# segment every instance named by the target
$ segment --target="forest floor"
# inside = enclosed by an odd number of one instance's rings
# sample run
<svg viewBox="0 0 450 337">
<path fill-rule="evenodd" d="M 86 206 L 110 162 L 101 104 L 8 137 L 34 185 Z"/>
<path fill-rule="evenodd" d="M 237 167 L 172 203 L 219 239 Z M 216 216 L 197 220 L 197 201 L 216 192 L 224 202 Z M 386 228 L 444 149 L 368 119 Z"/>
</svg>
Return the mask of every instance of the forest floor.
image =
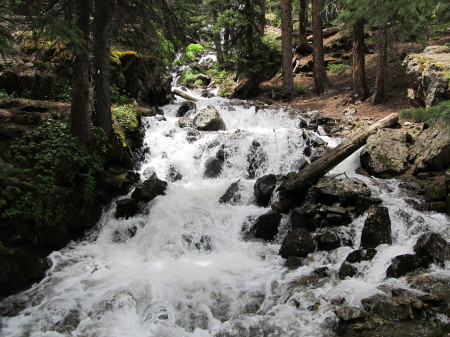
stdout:
<svg viewBox="0 0 450 337">
<path fill-rule="evenodd" d="M 340 75 L 327 73 L 332 86 L 329 91 L 322 95 L 315 94 L 312 73 L 300 73 L 294 76 L 294 85 L 305 89 L 303 93 L 299 94 L 288 101 L 271 98 L 268 88 L 281 88 L 281 81 L 268 81 L 261 85 L 263 92 L 259 95 L 258 99 L 277 106 L 290 106 L 301 111 L 320 111 L 324 114 L 334 118 L 341 118 L 345 109 L 355 109 L 354 118 L 377 120 L 394 112 L 413 107 L 407 98 L 407 92 L 408 82 L 405 68 L 402 63 L 407 54 L 422 52 L 427 45 L 442 45 L 450 43 L 450 31 L 440 34 L 438 38 L 428 40 L 425 44 L 405 42 L 396 42 L 391 46 L 388 57 L 387 85 L 388 101 L 379 105 L 374 105 L 368 100 L 358 103 L 352 103 L 352 74 L 350 70 Z M 368 87 L 371 92 L 374 87 L 376 75 L 377 53 L 366 54 L 366 75 Z M 274 27 L 269 30 L 274 34 Z"/>
</svg>

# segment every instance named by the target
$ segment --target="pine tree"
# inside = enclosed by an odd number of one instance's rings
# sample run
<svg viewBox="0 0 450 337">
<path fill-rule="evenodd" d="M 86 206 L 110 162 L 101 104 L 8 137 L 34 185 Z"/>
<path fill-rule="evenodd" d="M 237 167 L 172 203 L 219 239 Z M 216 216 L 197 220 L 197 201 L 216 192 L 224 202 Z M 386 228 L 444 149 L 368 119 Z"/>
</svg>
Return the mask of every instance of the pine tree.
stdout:
<svg viewBox="0 0 450 337">
<path fill-rule="evenodd" d="M 322 4 L 322 0 L 312 0 L 312 18 L 313 40 L 313 72 L 315 88 L 315 92 L 320 95 L 324 93 L 329 89 L 331 85 L 327 76 L 326 71 L 324 57 L 323 42 L 322 21 L 321 10 Z"/>
<path fill-rule="evenodd" d="M 292 42 L 292 5 L 291 0 L 281 0 L 282 26 L 282 90 L 283 94 L 287 96 L 292 96 L 294 92 L 293 72 L 292 59 L 293 61 Z"/>
</svg>

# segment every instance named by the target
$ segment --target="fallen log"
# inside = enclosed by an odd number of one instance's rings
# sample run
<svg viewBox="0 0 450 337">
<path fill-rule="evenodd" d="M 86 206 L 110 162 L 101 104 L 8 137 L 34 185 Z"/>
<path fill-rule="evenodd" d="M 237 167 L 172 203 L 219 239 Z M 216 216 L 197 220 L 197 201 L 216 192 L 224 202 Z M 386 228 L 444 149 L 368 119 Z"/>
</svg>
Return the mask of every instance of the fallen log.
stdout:
<svg viewBox="0 0 450 337">
<path fill-rule="evenodd" d="M 174 94 L 179 96 L 185 99 L 191 101 L 196 102 L 199 100 L 185 93 L 178 89 L 173 89 L 172 91 Z"/>
<path fill-rule="evenodd" d="M 279 193 L 279 200 L 272 205 L 272 208 L 279 211 L 286 211 L 293 206 L 301 204 L 303 202 L 310 187 L 317 183 L 318 180 L 358 149 L 364 145 L 368 137 L 380 129 L 396 126 L 399 118 L 397 113 L 393 113 L 373 124 L 361 132 L 349 139 L 341 143 L 325 155 L 304 168 L 296 174 L 291 174 L 288 179 L 283 182 L 277 190 Z"/>
</svg>

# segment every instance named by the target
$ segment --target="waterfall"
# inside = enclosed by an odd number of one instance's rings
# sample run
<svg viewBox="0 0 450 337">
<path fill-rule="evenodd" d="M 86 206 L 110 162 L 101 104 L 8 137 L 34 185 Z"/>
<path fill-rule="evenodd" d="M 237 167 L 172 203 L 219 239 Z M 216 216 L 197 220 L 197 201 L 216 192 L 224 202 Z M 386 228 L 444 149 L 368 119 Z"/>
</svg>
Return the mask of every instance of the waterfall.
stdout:
<svg viewBox="0 0 450 337">
<path fill-rule="evenodd" d="M 51 267 L 42 281 L 26 291 L 6 299 L 1 303 L 2 311 L 7 313 L 1 318 L 0 335 L 7 336 L 160 337 L 210 337 L 291 336 L 314 337 L 330 335 L 332 323 L 336 321 L 334 299 L 345 298 L 349 305 L 359 306 L 363 298 L 379 293 L 379 285 L 409 288 L 405 278 L 385 279 L 385 272 L 392 258 L 400 254 L 411 253 L 417 237 L 425 231 L 441 232 L 448 240 L 448 219 L 444 214 L 421 213 L 411 208 L 403 199 L 403 192 L 396 180 L 383 181 L 359 176 L 353 171 L 358 165 L 358 155 L 353 155 L 330 174 L 345 172 L 349 176 L 356 176 L 368 184 L 374 195 L 380 197 L 391 214 L 393 245 L 381 245 L 374 260 L 360 262 L 362 272 L 355 277 L 342 280 L 334 276 L 312 283 L 300 281 L 316 268 L 325 266 L 335 273 L 353 247 L 341 247 L 329 252 L 320 251 L 310 254 L 305 265 L 293 270 L 283 268 L 284 260 L 278 254 L 281 242 L 289 227 L 287 216 L 283 215 L 280 232 L 273 242 L 248 239 L 242 232 L 258 217 L 270 209 L 254 205 L 253 187 L 256 180 L 249 175 L 249 153 L 256 142 L 262 159 L 255 169 L 256 177 L 271 173 L 284 174 L 290 172 L 298 159 L 304 157 L 305 133 L 284 109 L 274 110 L 243 106 L 219 97 L 208 99 L 197 97 L 197 111 L 210 104 L 217 108 L 226 125 L 226 131 L 200 132 L 192 143 L 188 141 L 189 128 L 178 128 L 176 112 L 183 99 L 164 107 L 165 120 L 149 116 L 142 121 L 146 129 L 145 146 L 150 148 L 138 170 L 142 175 L 151 168 L 161 180 L 166 178 L 172 166 L 183 176 L 181 180 L 169 183 L 166 195 L 157 197 L 149 203 L 143 213 L 128 219 L 114 219 L 114 203 L 103 215 L 95 231 L 83 241 L 70 243 L 67 247 L 50 255 Z M 209 158 L 214 157 L 220 149 L 226 154 L 221 175 L 215 179 L 204 179 L 205 164 Z M 233 205 L 219 203 L 219 199 L 230 185 L 241 179 L 240 201 Z M 355 219 L 348 227 L 347 234 L 357 248 L 366 214 Z M 433 266 L 430 272 L 450 275 L 450 271 Z M 336 141 L 316 134 L 334 146 Z"/>
</svg>

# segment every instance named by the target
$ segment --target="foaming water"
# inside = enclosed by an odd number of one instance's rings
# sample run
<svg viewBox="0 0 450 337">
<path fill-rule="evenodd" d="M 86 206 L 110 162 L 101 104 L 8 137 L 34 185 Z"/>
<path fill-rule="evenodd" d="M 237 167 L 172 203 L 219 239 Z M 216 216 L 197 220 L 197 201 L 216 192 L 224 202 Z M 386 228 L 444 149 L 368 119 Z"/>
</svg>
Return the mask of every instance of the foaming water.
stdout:
<svg viewBox="0 0 450 337">
<path fill-rule="evenodd" d="M 352 247 L 342 247 L 330 252 L 317 252 L 309 256 L 305 265 L 291 272 L 283 267 L 284 260 L 278 255 L 281 240 L 289 225 L 285 217 L 282 222 L 283 231 L 274 242 L 244 240 L 243 231 L 260 215 L 270 210 L 255 206 L 253 200 L 254 177 L 249 174 L 249 155 L 256 146 L 261 160 L 255 171 L 256 177 L 270 173 L 283 174 L 290 171 L 306 149 L 305 134 L 284 110 L 259 110 L 232 105 L 220 97 L 207 100 L 199 98 L 198 109 L 214 104 L 224 120 L 228 130 L 217 132 L 200 132 L 194 142 L 187 142 L 188 129 L 179 129 L 175 113 L 182 100 L 164 108 L 166 121 L 148 117 L 144 122 L 146 129 L 145 143 L 150 151 L 139 170 L 143 174 L 150 168 L 163 180 L 173 166 L 184 178 L 169 184 L 166 195 L 157 197 L 148 204 L 144 213 L 129 219 L 114 219 L 114 207 L 103 214 L 97 231 L 84 241 L 72 244 L 50 255 L 52 266 L 44 280 L 27 291 L 2 301 L 4 307 L 15 304 L 8 315 L 2 318 L 1 336 L 84 336 L 171 337 L 192 336 L 201 337 L 292 336 L 315 337 L 332 335 L 330 328 L 336 319 L 331 299 L 345 298 L 347 304 L 358 306 L 363 298 L 380 292 L 378 286 L 385 284 L 407 287 L 405 278 L 385 280 L 386 270 L 392 258 L 400 254 L 410 253 L 417 237 L 425 231 L 441 232 L 448 240 L 448 219 L 443 215 L 417 212 L 401 199 L 402 192 L 397 181 L 380 181 L 356 175 L 354 170 L 358 165 L 358 155 L 354 156 L 337 167 L 330 174 L 345 173 L 365 181 L 389 209 L 393 225 L 393 244 L 378 246 L 378 253 L 372 262 L 360 262 L 358 276 L 341 281 L 335 275 Z M 216 179 L 204 179 L 205 163 L 219 151 L 224 150 L 225 158 L 222 174 Z M 219 199 L 228 187 L 241 178 L 241 200 L 237 205 L 220 204 Z M 366 215 L 362 215 L 345 229 L 345 234 L 358 248 L 362 228 Z M 306 278 L 315 268 L 327 266 L 331 276 L 311 283 Z"/>
</svg>

